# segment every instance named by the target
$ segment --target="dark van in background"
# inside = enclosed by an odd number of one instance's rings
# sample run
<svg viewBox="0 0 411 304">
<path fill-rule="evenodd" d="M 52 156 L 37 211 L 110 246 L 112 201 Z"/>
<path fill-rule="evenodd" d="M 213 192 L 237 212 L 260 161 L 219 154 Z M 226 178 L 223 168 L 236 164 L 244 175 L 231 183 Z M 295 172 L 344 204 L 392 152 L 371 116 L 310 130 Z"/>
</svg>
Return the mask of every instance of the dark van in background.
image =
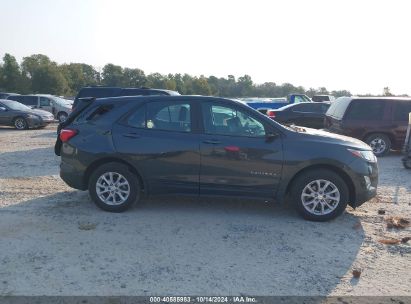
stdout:
<svg viewBox="0 0 411 304">
<path fill-rule="evenodd" d="M 392 149 L 398 150 L 401 149 L 405 139 L 408 119 L 408 115 L 411 111 L 411 98 L 375 97 L 341 97 L 332 103 L 326 114 L 324 125 L 327 131 L 350 136 L 362 140 L 372 147 L 375 156 L 382 156 L 388 153 Z"/>
<path fill-rule="evenodd" d="M 160 89 L 155 89 L 143 87 L 139 88 L 131 88 L 109 87 L 105 87 L 97 86 L 95 87 L 84 87 L 80 90 L 75 98 L 72 108 L 74 109 L 78 104 L 80 98 L 91 98 L 89 97 L 98 98 L 114 97 L 125 96 L 139 96 L 162 95 L 168 95 L 172 96 L 177 95 L 181 95 L 176 91 Z"/>
</svg>

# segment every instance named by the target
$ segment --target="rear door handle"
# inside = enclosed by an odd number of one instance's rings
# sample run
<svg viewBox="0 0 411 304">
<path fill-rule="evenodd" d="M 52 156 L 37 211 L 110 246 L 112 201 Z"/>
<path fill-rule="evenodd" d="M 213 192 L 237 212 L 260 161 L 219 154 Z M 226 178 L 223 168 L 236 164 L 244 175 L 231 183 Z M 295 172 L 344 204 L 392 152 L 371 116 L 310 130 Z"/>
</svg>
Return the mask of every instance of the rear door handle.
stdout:
<svg viewBox="0 0 411 304">
<path fill-rule="evenodd" d="M 125 133 L 127 134 L 122 134 L 123 136 L 124 137 L 137 139 L 135 138 L 141 138 L 139 137 L 141 136 L 136 133 Z"/>
<path fill-rule="evenodd" d="M 218 140 L 204 140 L 203 143 L 208 144 L 219 144 L 222 143 Z"/>
</svg>

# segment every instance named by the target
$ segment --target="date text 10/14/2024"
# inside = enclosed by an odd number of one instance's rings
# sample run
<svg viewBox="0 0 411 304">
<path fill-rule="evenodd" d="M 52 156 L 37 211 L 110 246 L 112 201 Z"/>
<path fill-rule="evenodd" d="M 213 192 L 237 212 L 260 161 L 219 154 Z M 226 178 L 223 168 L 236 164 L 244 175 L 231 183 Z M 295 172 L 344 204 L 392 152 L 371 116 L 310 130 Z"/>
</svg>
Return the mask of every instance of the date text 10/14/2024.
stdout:
<svg viewBox="0 0 411 304">
<path fill-rule="evenodd" d="M 242 296 L 234 296 L 230 297 L 222 296 L 199 296 L 195 297 L 185 296 L 154 296 L 150 298 L 150 303 L 160 303 L 164 302 L 169 303 L 255 303 L 258 301 L 254 297 Z"/>
</svg>

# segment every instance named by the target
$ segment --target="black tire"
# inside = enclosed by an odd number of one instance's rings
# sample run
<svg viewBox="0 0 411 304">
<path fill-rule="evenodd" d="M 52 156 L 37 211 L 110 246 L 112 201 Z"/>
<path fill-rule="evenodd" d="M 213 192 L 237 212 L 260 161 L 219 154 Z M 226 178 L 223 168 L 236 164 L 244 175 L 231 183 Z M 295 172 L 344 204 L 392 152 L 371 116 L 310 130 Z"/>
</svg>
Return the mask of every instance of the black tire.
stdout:
<svg viewBox="0 0 411 304">
<path fill-rule="evenodd" d="M 317 221 L 321 222 L 333 219 L 343 213 L 348 203 L 349 197 L 349 191 L 347 185 L 341 177 L 333 171 L 325 169 L 319 169 L 315 170 L 312 170 L 301 173 L 293 182 L 291 189 L 291 200 L 299 214 L 304 218 L 311 221 Z M 315 214 L 317 210 L 316 208 L 319 208 L 318 212 L 320 212 L 322 203 L 317 203 L 314 207 L 315 201 L 312 205 L 314 210 L 311 212 L 304 207 L 302 196 L 304 190 L 304 194 L 307 186 L 316 181 L 317 180 L 322 180 L 332 182 L 327 188 L 330 192 L 335 186 L 338 190 L 339 194 L 339 201 L 330 205 L 335 205 L 334 209 L 327 208 L 329 212 L 324 214 Z M 313 197 L 313 201 L 319 197 Z M 324 182 L 321 187 L 325 186 Z M 330 201 L 326 202 L 330 204 Z"/>
<path fill-rule="evenodd" d="M 25 118 L 23 117 L 16 117 L 13 121 L 13 123 L 14 127 L 18 130 L 24 130 L 28 129 L 28 124 Z"/>
<path fill-rule="evenodd" d="M 407 169 L 411 169 L 411 159 L 409 156 L 408 158 L 404 158 L 403 161 L 403 166 Z"/>
<path fill-rule="evenodd" d="M 66 121 L 67 120 L 68 114 L 64 112 L 60 112 L 59 114 L 58 112 L 57 118 L 60 123 L 62 123 Z"/>
<path fill-rule="evenodd" d="M 390 152 L 391 146 L 391 141 L 387 135 L 380 133 L 376 133 L 368 136 L 365 140 L 366 143 L 372 148 L 374 153 L 377 157 L 381 157 L 385 155 Z M 381 146 L 384 145 L 384 148 Z"/>
<path fill-rule="evenodd" d="M 138 177 L 130 171 L 128 167 L 121 163 L 111 162 L 102 165 L 95 169 L 90 176 L 88 189 L 91 197 L 97 206 L 102 209 L 106 211 L 113 212 L 121 212 L 125 211 L 131 207 L 135 202 L 139 201 L 140 197 L 141 189 Z M 120 175 L 128 182 L 129 188 L 129 192 L 128 196 L 124 201 L 119 204 L 110 204 L 105 202 L 97 193 L 97 183 L 101 177 L 105 174 L 109 174 L 109 172 Z M 112 200 L 119 198 L 121 199 L 119 195 L 112 191 L 108 191 L 108 195 L 112 195 Z M 107 184 L 107 188 L 111 187 Z M 100 194 L 104 196 L 107 194 Z"/>
</svg>

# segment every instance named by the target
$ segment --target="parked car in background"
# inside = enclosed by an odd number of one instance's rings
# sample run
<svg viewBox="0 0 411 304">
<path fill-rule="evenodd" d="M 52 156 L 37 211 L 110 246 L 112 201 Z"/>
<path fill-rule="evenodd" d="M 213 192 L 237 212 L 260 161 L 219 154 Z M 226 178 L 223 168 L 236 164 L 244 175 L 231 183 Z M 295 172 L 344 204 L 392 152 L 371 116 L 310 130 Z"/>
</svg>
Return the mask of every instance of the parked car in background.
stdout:
<svg viewBox="0 0 411 304">
<path fill-rule="evenodd" d="M 331 102 L 335 100 L 336 98 L 334 96 L 330 95 L 315 95 L 312 97 L 312 101 L 315 102 Z"/>
<path fill-rule="evenodd" d="M 0 99 L 5 99 L 9 96 L 14 95 L 20 95 L 16 93 L 14 93 L 0 92 Z"/>
<path fill-rule="evenodd" d="M 32 109 L 18 102 L 11 100 L 6 100 L 0 99 L 0 125 L 13 126 L 17 129 L 21 130 L 31 128 L 37 128 L 44 127 L 51 123 L 54 119 L 53 115 L 46 111 L 40 110 Z"/>
<path fill-rule="evenodd" d="M 324 120 L 325 114 L 329 107 L 330 103 L 324 102 L 320 103 L 308 102 L 303 102 L 305 103 L 300 103 L 288 105 L 275 110 L 267 110 L 267 116 L 282 124 L 288 125 L 293 124 L 297 125 L 311 128 L 320 129 L 324 127 Z"/>
<path fill-rule="evenodd" d="M 266 114 L 268 109 L 277 109 L 286 105 L 304 102 L 313 102 L 310 98 L 304 94 L 290 94 L 286 97 L 274 98 L 238 98 L 238 100 L 252 108 L 258 110 L 261 114 Z"/>
<path fill-rule="evenodd" d="M 33 95 L 12 95 L 7 97 L 7 99 L 16 101 L 21 103 L 27 106 L 44 110 L 49 112 L 53 114 L 55 118 L 61 122 L 65 121 L 71 112 L 72 105 L 72 101 L 63 99 L 59 97 L 51 95 L 45 94 L 37 94 Z"/>
<path fill-rule="evenodd" d="M 397 150 L 401 149 L 405 139 L 408 119 L 408 113 L 411 112 L 411 99 L 407 98 L 383 97 L 341 97 L 332 103 L 326 114 L 325 121 L 325 127 L 328 131 L 357 138 L 369 144 L 373 150 L 375 155 L 382 156 L 388 153 L 391 148 Z"/>
<path fill-rule="evenodd" d="M 74 100 L 72 107 L 74 109 L 78 105 L 80 98 L 103 98 L 107 97 L 130 96 L 141 96 L 164 95 L 168 95 L 170 96 L 181 95 L 176 91 L 160 89 L 156 89 L 144 87 L 138 88 L 126 88 L 114 87 L 94 86 L 91 87 L 85 87 L 81 88 Z"/>
<path fill-rule="evenodd" d="M 60 176 L 71 187 L 82 190 L 87 190 L 98 207 L 111 212 L 122 212 L 129 208 L 144 195 L 173 194 L 253 198 L 282 202 L 289 196 L 299 213 L 306 219 L 320 221 L 332 219 L 342 213 L 348 204 L 355 208 L 376 195 L 378 176 L 378 169 L 376 159 L 369 146 L 356 139 L 317 130 L 282 126 L 264 115 L 239 102 L 220 98 L 200 96 L 144 96 L 95 99 L 79 112 L 73 121 L 61 130 L 59 137 L 63 143 L 56 152 L 61 155 Z"/>
</svg>

